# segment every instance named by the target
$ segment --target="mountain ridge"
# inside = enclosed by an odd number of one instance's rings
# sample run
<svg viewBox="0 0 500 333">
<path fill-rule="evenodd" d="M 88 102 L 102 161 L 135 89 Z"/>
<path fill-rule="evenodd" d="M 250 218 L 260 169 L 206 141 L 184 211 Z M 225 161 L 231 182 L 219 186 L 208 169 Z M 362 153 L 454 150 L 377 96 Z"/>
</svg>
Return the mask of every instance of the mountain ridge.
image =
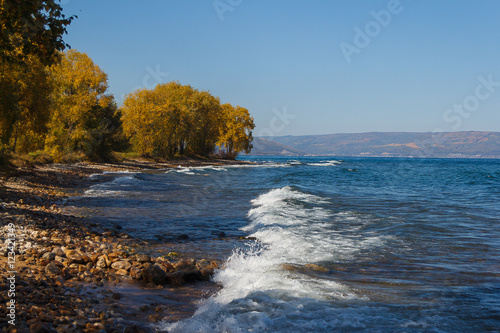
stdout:
<svg viewBox="0 0 500 333">
<path fill-rule="evenodd" d="M 342 133 L 315 135 L 260 137 L 254 138 L 254 148 L 251 155 L 272 155 L 295 156 L 313 155 L 324 156 L 354 156 L 393 157 L 417 157 L 500 158 L 500 132 L 484 131 L 465 131 L 463 132 L 377 132 L 355 133 Z"/>
</svg>

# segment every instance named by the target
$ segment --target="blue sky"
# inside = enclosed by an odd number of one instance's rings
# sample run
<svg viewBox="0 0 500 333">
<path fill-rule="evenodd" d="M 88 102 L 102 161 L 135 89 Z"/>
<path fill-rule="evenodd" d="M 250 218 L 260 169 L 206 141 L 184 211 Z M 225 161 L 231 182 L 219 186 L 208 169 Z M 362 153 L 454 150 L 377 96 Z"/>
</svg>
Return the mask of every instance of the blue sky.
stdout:
<svg viewBox="0 0 500 333">
<path fill-rule="evenodd" d="M 62 0 L 65 15 L 78 15 L 69 28 L 65 40 L 75 49 L 86 53 L 108 74 L 110 89 L 119 103 L 124 95 L 135 89 L 175 80 L 220 97 L 221 101 L 246 107 L 254 117 L 256 125 L 255 135 L 295 135 L 387 131 L 409 131 L 416 132 L 484 130 L 500 132 L 500 1 L 492 0 L 471 1 L 465 0 L 442 1 L 420 0 L 338 0 L 334 1 L 304 0 L 147 0 Z"/>
</svg>

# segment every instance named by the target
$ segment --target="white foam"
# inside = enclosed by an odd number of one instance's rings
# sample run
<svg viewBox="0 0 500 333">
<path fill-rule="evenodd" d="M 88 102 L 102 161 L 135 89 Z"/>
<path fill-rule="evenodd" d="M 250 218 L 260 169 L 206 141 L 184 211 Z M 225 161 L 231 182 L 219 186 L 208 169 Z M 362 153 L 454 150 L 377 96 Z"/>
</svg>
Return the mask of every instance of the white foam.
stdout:
<svg viewBox="0 0 500 333">
<path fill-rule="evenodd" d="M 306 165 L 315 166 L 336 166 L 340 164 L 342 164 L 342 162 L 337 160 L 324 160 L 326 161 L 322 161 L 315 163 L 309 163 Z"/>
<path fill-rule="evenodd" d="M 258 241 L 243 249 L 236 251 L 227 261 L 224 269 L 217 271 L 213 281 L 221 284 L 223 289 L 203 303 L 192 318 L 176 323 L 161 323 L 158 328 L 166 329 L 170 332 L 234 332 L 263 331 L 286 332 L 313 331 L 326 332 L 339 327 L 364 328 L 363 324 L 356 316 L 345 313 L 342 308 L 334 305 L 355 299 L 366 301 L 366 297 L 327 277 L 321 278 L 316 271 L 312 274 L 305 274 L 312 263 L 327 271 L 329 269 L 320 265 L 324 262 L 333 262 L 352 255 L 360 250 L 383 244 L 381 238 L 357 236 L 346 237 L 345 233 L 331 227 L 336 220 L 347 217 L 356 218 L 355 214 L 347 212 L 339 215 L 328 208 L 328 200 L 287 186 L 267 192 L 252 201 L 253 208 L 249 211 L 248 216 L 251 222 L 244 230 L 250 232 Z"/>
<path fill-rule="evenodd" d="M 139 173 L 136 172 L 120 172 L 120 174 L 131 174 L 128 176 L 124 176 L 118 177 L 109 182 L 101 184 L 94 185 L 84 192 L 83 197 L 116 197 L 124 195 L 124 191 L 120 191 L 117 187 L 130 185 L 140 180 L 134 176 Z"/>
</svg>

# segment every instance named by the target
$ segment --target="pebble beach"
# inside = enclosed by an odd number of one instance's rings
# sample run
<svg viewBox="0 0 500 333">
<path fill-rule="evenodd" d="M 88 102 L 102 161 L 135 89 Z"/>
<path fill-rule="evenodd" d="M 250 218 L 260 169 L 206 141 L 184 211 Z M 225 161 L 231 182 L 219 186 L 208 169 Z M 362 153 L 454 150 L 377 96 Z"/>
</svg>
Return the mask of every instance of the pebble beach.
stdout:
<svg viewBox="0 0 500 333">
<path fill-rule="evenodd" d="M 22 167 L 1 176 L 0 202 L 1 276 L 1 312 L 7 315 L 0 317 L 0 330 L 4 332 L 152 332 L 157 331 L 151 324 L 160 320 L 177 320 L 191 316 L 198 302 L 216 292 L 220 288 L 209 279 L 222 263 L 201 258 L 188 258 L 177 252 L 151 252 L 154 242 L 137 239 L 121 231 L 120 224 L 112 228 L 103 227 L 87 218 L 64 214 L 64 199 L 82 194 L 84 190 L 95 183 L 92 174 L 149 169 L 164 169 L 180 165 L 191 166 L 219 163 L 224 164 L 228 161 L 179 160 L 172 163 L 154 163 L 139 161 L 124 162 L 119 164 L 95 164 L 83 163 L 67 165 L 57 164 Z"/>
</svg>

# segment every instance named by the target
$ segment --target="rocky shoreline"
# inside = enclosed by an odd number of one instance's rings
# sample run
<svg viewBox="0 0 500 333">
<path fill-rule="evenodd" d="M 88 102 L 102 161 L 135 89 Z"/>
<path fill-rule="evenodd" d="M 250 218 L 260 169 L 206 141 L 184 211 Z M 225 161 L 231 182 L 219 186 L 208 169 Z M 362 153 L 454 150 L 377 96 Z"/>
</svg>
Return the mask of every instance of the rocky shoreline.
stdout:
<svg viewBox="0 0 500 333">
<path fill-rule="evenodd" d="M 60 207 L 64 198 L 80 194 L 95 182 L 89 176 L 96 173 L 153 169 L 163 169 L 178 166 L 193 166 L 235 163 L 243 163 L 236 161 L 205 161 L 185 159 L 168 163 L 152 163 L 145 161 L 128 161 L 117 164 L 96 164 L 82 163 L 70 165 L 57 164 L 19 168 L 9 175 L 1 174 L 0 202 L 1 276 L 1 310 L 5 315 L 0 318 L 0 331 L 8 332 L 155 332 L 148 324 L 164 320 L 178 320 L 190 315 L 194 311 L 196 302 L 216 291 L 219 287 L 208 281 L 220 262 L 191 258 L 183 258 L 181 254 L 172 252 L 151 255 L 146 252 L 151 243 L 134 238 L 120 230 L 120 225 L 113 228 L 104 228 L 83 218 L 63 214 Z"/>
</svg>

